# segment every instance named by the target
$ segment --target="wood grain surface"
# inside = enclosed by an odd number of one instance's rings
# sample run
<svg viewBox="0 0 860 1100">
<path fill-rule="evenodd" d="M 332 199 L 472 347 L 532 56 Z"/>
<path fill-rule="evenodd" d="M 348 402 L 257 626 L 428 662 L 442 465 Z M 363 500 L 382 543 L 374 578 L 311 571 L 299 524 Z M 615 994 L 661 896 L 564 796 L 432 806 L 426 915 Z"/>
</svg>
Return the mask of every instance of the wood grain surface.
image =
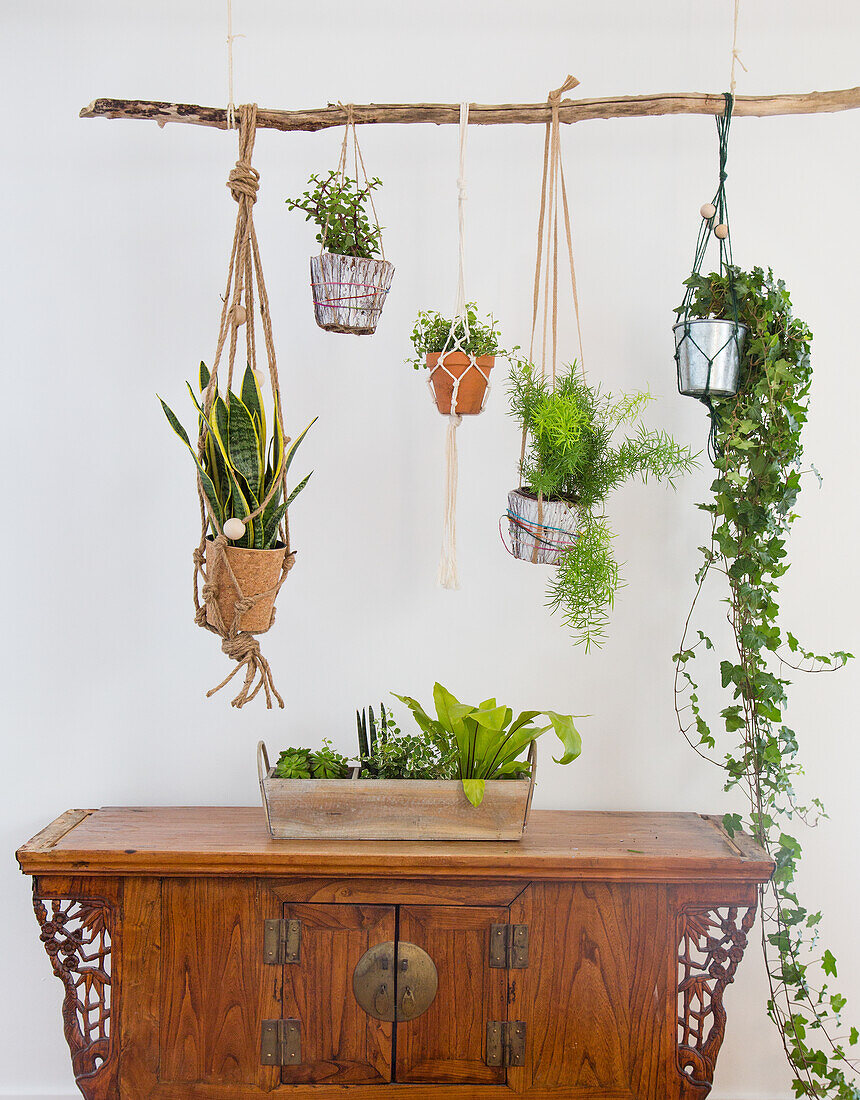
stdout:
<svg viewBox="0 0 860 1100">
<path fill-rule="evenodd" d="M 241 807 L 140 807 L 102 809 L 89 814 L 55 842 L 31 841 L 17 851 L 24 873 L 227 875 L 369 877 L 573 879 L 668 882 L 763 881 L 771 876 L 774 862 L 750 839 L 728 837 L 712 820 L 693 813 L 637 813 L 533 811 L 521 842 L 276 841 L 269 837 L 261 809 Z"/>
</svg>

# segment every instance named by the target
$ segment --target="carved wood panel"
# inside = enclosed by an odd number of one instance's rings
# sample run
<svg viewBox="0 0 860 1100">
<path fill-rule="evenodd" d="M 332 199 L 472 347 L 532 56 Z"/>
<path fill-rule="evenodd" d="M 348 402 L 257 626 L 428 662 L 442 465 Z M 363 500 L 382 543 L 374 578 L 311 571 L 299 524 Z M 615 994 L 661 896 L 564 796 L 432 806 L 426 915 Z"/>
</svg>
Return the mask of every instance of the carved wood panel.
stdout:
<svg viewBox="0 0 860 1100">
<path fill-rule="evenodd" d="M 692 1097 L 706 1097 L 711 1090 L 716 1061 L 725 1034 L 726 1014 L 723 1004 L 724 991 L 733 980 L 747 944 L 748 934 L 755 920 L 756 908 L 754 904 L 749 906 L 724 906 L 716 908 L 686 907 L 679 912 L 677 1005 L 678 1011 L 678 1067 L 692 1087 L 686 1093 Z"/>
<path fill-rule="evenodd" d="M 40 937 L 50 960 L 54 973 L 63 983 L 65 990 L 62 1013 L 65 1037 L 71 1053 L 73 1070 L 78 1087 L 86 1100 L 114 1100 L 118 1095 L 116 1080 L 117 1073 L 116 1042 L 113 1025 L 112 952 L 115 923 L 113 905 L 105 898 L 42 897 L 37 880 L 33 880 L 33 908 L 40 926 Z"/>
</svg>

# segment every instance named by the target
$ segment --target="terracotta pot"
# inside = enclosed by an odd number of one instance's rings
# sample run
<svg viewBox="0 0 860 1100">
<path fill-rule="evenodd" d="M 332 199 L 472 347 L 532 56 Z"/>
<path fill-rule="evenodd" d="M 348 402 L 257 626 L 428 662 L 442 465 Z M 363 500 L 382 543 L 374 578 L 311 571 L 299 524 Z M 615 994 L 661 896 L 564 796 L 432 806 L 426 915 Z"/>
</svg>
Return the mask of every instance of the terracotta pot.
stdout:
<svg viewBox="0 0 860 1100">
<path fill-rule="evenodd" d="M 257 595 L 275 588 L 280 577 L 286 551 L 284 546 L 269 550 L 250 549 L 228 545 L 225 550 L 228 561 L 245 597 Z M 212 544 L 210 539 L 206 548 L 207 575 L 210 583 L 216 587 L 218 608 L 225 624 L 229 628 L 233 618 L 237 594 L 221 558 L 211 569 Z M 253 608 L 242 615 L 239 622 L 239 630 L 262 634 L 271 627 L 275 596 L 271 595 L 260 600 Z M 211 608 L 207 605 L 207 622 L 214 627 Z"/>
<path fill-rule="evenodd" d="M 452 376 L 459 378 L 455 412 L 461 415 L 473 415 L 481 412 L 488 384 L 487 377 L 494 366 L 495 356 L 481 356 L 476 358 L 474 366 L 467 354 L 457 351 L 445 353 L 443 366 L 437 367 L 442 353 L 428 353 L 426 357 L 427 365 L 431 372 L 430 379 L 434 391 L 437 408 L 443 415 L 450 415 L 454 381 Z"/>
</svg>

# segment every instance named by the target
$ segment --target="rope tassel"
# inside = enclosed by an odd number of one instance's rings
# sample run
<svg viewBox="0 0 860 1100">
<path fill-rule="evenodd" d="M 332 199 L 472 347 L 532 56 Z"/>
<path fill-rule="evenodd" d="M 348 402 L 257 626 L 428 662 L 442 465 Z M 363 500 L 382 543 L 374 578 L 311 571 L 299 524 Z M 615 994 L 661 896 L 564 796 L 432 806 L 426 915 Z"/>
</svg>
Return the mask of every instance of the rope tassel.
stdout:
<svg viewBox="0 0 860 1100">
<path fill-rule="evenodd" d="M 445 475 L 445 496 L 442 551 L 437 576 L 437 583 L 445 589 L 454 590 L 459 588 L 456 548 L 456 525 L 458 474 L 457 430 L 462 422 L 462 416 L 452 413 L 448 418 L 446 442 Z"/>
</svg>

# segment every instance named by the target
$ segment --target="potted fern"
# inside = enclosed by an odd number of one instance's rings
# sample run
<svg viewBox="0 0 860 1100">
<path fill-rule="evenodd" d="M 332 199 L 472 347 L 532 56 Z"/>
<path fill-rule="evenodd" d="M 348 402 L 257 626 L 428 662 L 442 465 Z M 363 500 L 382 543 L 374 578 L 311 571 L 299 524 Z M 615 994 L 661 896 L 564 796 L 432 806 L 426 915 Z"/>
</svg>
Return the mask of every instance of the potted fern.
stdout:
<svg viewBox="0 0 860 1100">
<path fill-rule="evenodd" d="M 500 332 L 492 315 L 485 321 L 478 320 L 476 303 L 467 303 L 465 317 L 450 319 L 433 310 L 420 311 L 413 326 L 411 338 L 414 350 L 414 356 L 407 361 L 417 370 L 427 367 L 437 409 L 444 415 L 451 415 L 455 381 L 457 390 L 454 412 L 460 415 L 474 415 L 482 412 L 489 383 L 489 376 L 497 356 L 505 354 L 500 348 Z"/>
<path fill-rule="evenodd" d="M 203 361 L 199 371 L 199 399 L 188 382 L 187 386 L 198 415 L 198 426 L 204 437 L 202 459 L 172 409 L 159 397 L 166 418 L 192 456 L 211 511 L 207 551 L 217 533 L 212 517 L 230 542 L 225 549 L 226 560 L 245 598 L 267 594 L 239 616 L 237 629 L 252 633 L 266 632 L 271 625 L 277 584 L 283 568 L 286 548 L 281 538 L 281 526 L 288 507 L 308 483 L 310 473 L 284 499 L 281 484 L 305 435 L 315 421 L 308 425 L 295 441 L 284 440 L 276 410 L 271 438 L 267 433 L 266 412 L 259 383 L 250 366 L 245 370 L 239 395 L 230 391 L 223 397 L 217 392 L 208 411 L 201 405 L 211 376 Z M 228 575 L 222 555 L 215 557 L 217 569 L 207 577 L 215 589 L 218 611 L 224 624 L 233 623 L 238 594 Z M 206 603 L 207 620 L 213 627 L 214 608 Z M 268 502 L 257 518 L 250 517 L 268 497 Z"/>
<path fill-rule="evenodd" d="M 381 184 L 380 178 L 366 180 L 363 187 L 337 170 L 332 170 L 325 179 L 315 174 L 310 177 L 307 190 L 298 198 L 285 200 L 289 210 L 303 210 L 307 221 L 315 222 L 321 251 L 310 259 L 311 281 L 316 323 L 327 331 L 356 334 L 371 334 L 375 331 L 394 274 L 394 266 L 383 257 L 381 229 L 374 215 L 372 194 Z M 373 222 L 368 215 L 368 204 L 374 216 Z"/>
<path fill-rule="evenodd" d="M 613 534 L 604 509 L 609 493 L 631 477 L 652 478 L 673 484 L 675 477 L 697 465 L 689 447 L 681 446 L 663 431 L 648 429 L 639 422 L 643 410 L 653 398 L 647 391 L 613 396 L 590 386 L 574 363 L 559 375 L 554 388 L 528 361 L 519 360 L 512 369 L 509 386 L 510 412 L 523 432 L 524 444 L 519 470 L 520 486 L 509 493 L 507 515 L 512 555 L 535 564 L 554 564 L 556 571 L 548 590 L 550 608 L 560 611 L 577 644 L 601 645 L 619 581 L 618 565 L 612 550 Z M 637 430 L 616 444 L 612 439 L 621 426 L 638 424 Z"/>
</svg>

